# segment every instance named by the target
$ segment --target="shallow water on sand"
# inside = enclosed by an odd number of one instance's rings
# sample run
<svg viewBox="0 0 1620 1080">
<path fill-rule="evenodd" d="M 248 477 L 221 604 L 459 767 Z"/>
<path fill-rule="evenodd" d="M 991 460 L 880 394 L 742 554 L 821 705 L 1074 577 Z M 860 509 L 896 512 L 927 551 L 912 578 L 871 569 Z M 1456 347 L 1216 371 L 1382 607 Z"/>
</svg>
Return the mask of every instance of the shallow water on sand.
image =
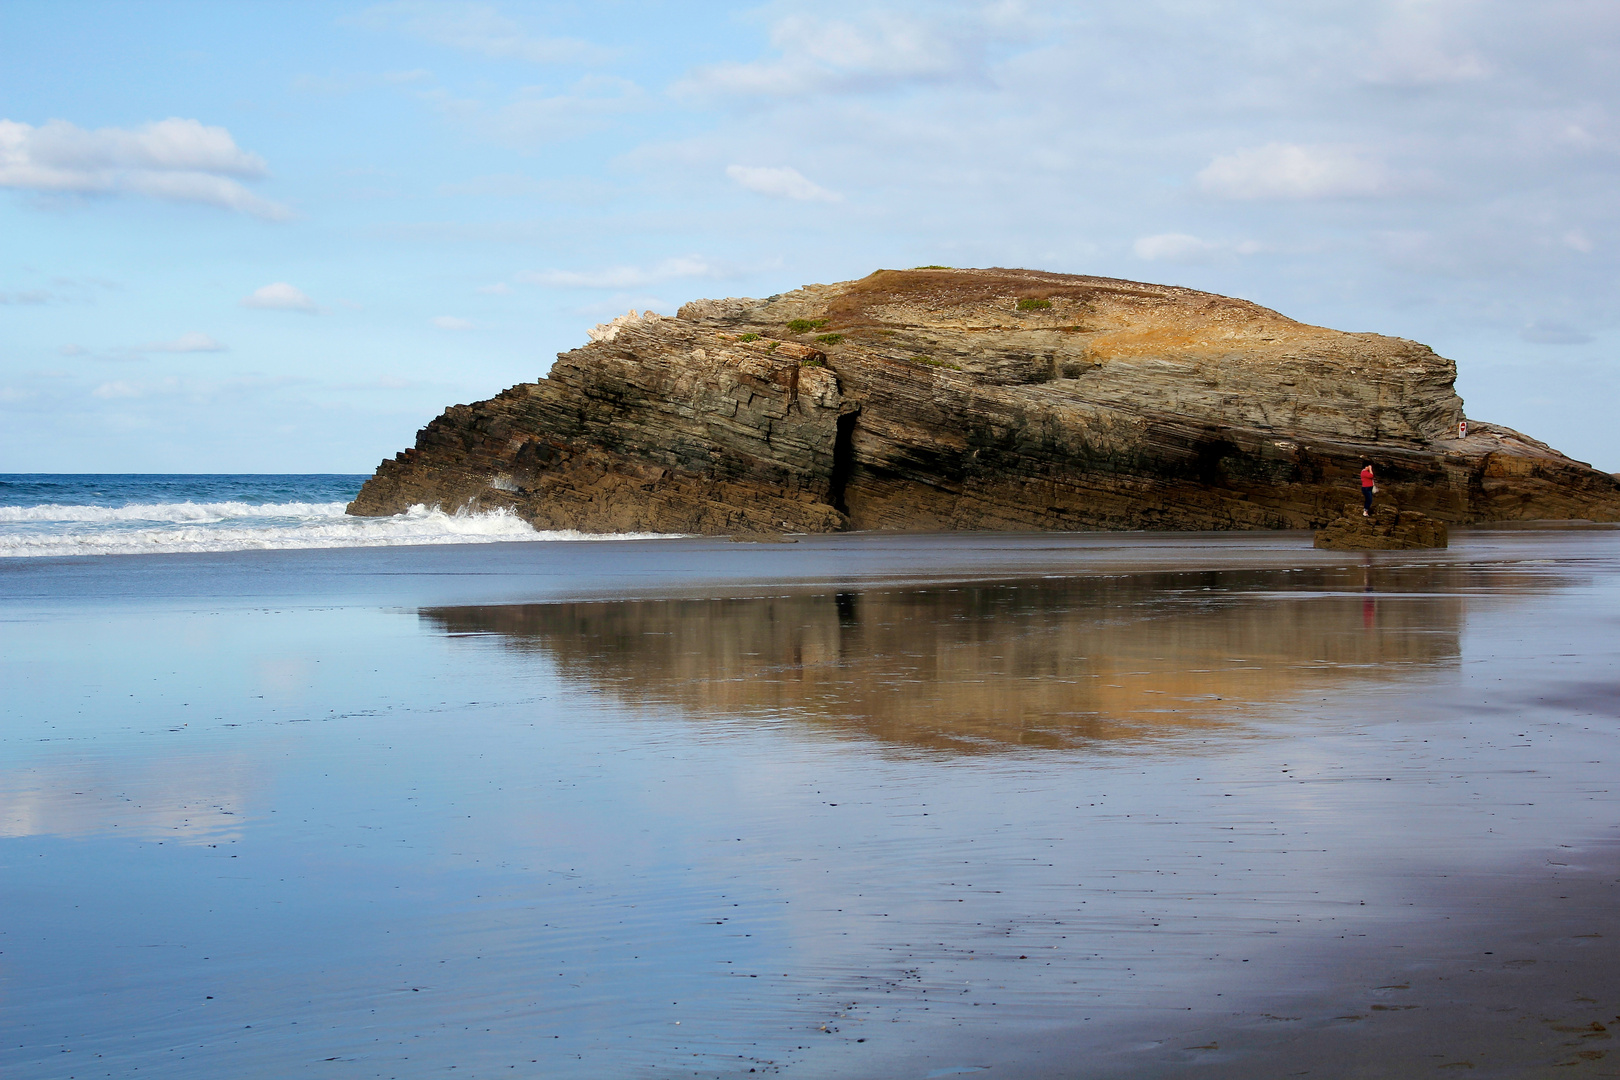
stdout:
<svg viewBox="0 0 1620 1080">
<path fill-rule="evenodd" d="M 1464 1068 L 1472 1075 L 1606 1075 L 1603 1039 L 1615 1016 L 1614 913 L 1620 533 L 1459 536 L 1450 552 L 1364 556 L 1311 552 L 1305 537 L 838 538 L 765 546 L 676 541 L 409 551 L 34 561 L 0 579 L 4 711 L 0 755 L 0 1069 L 7 1078 L 156 1074 L 169 1077 L 668 1076 L 1228 1075 L 1380 1075 L 1380 1042 L 1413 1069 Z"/>
</svg>

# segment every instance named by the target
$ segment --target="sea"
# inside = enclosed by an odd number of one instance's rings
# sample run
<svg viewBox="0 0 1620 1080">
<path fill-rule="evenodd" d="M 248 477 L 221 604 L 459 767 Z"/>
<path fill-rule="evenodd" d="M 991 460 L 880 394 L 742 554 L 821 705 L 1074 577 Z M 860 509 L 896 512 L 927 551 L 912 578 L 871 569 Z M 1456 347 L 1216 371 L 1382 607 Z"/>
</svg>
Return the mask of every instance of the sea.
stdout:
<svg viewBox="0 0 1620 1080">
<path fill-rule="evenodd" d="M 414 505 L 404 513 L 380 518 L 347 516 L 345 509 L 368 477 L 361 474 L 0 474 L 0 557 L 23 557 L 225 552 L 258 549 L 297 549 L 490 543 L 516 541 L 585 539 L 584 533 L 541 532 L 504 508 L 485 513 L 446 512 L 436 506 Z"/>
</svg>

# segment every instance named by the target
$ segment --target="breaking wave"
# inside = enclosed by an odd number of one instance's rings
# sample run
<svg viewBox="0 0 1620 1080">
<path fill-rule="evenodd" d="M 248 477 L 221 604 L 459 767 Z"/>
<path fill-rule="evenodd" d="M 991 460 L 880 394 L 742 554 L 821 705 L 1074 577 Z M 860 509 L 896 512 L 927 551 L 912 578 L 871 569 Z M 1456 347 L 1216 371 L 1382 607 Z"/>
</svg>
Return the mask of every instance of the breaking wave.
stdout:
<svg viewBox="0 0 1620 1080">
<path fill-rule="evenodd" d="M 185 501 L 114 506 L 43 504 L 27 506 L 0 506 L 0 557 L 63 556 L 424 545 L 521 541 L 646 538 L 649 534 L 598 536 L 568 531 L 540 532 L 506 509 L 476 513 L 449 513 L 417 504 L 398 516 L 376 518 L 346 516 L 343 502 L 298 502 L 266 503 Z"/>
<path fill-rule="evenodd" d="M 275 504 L 252 504 L 236 501 L 200 503 L 185 501 L 172 503 L 137 504 L 118 506 L 44 504 L 31 506 L 0 506 L 0 523 L 24 522 L 75 523 L 154 522 L 173 523 L 210 523 L 243 518 L 284 518 L 288 519 L 325 518 L 343 515 L 345 504 L 292 502 Z"/>
</svg>

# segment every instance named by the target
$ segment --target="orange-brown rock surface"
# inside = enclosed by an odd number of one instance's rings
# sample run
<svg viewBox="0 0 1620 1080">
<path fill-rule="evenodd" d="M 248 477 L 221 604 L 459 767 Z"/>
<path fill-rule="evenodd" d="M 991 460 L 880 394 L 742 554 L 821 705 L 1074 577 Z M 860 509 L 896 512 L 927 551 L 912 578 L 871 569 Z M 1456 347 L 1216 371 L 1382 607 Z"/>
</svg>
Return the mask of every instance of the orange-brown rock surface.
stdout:
<svg viewBox="0 0 1620 1080">
<path fill-rule="evenodd" d="M 1308 326 L 1248 302 L 1182 288 L 1031 271 L 927 269 L 879 272 L 857 281 L 811 286 L 769 298 L 695 301 L 670 317 L 632 314 L 592 330 L 590 344 L 560 355 L 549 376 L 476 404 L 453 406 L 419 433 L 416 446 L 383 463 L 348 509 L 356 515 L 393 514 L 419 503 L 451 510 L 509 508 L 540 528 L 609 532 L 763 533 L 874 529 L 940 530 L 1193 529 L 1308 528 L 1335 519 L 1364 462 L 1375 466 L 1384 500 L 1451 523 L 1512 519 L 1620 519 L 1620 481 L 1509 429 L 1472 420 L 1463 439 L 1453 363 L 1414 341 Z"/>
<path fill-rule="evenodd" d="M 1372 513 L 1365 513 L 1360 505 L 1348 505 L 1341 516 L 1316 533 L 1313 547 L 1334 550 L 1400 550 L 1446 548 L 1450 542 L 1446 524 L 1416 511 L 1400 510 L 1386 504 L 1375 507 Z"/>
</svg>

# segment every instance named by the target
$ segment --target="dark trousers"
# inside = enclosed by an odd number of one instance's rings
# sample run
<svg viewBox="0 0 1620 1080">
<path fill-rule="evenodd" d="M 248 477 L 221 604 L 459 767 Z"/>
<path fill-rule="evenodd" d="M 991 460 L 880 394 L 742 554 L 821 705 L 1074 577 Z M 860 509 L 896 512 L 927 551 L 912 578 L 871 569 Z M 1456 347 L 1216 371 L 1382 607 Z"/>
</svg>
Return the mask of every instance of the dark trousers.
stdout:
<svg viewBox="0 0 1620 1080">
<path fill-rule="evenodd" d="M 1364 499 L 1364 511 L 1370 512 L 1373 505 L 1373 489 L 1370 485 L 1362 488 Z"/>
</svg>

